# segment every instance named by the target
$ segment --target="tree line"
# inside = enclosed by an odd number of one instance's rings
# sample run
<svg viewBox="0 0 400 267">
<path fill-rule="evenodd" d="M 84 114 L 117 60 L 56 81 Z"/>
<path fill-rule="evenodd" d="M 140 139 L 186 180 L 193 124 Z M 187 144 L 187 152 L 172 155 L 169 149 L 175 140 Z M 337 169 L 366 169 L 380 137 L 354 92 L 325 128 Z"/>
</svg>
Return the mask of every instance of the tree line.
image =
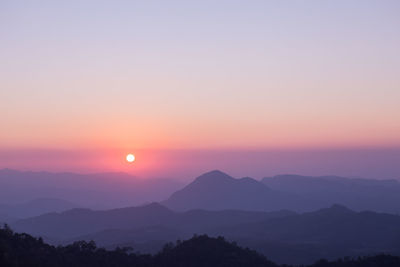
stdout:
<svg viewBox="0 0 400 267">
<path fill-rule="evenodd" d="M 6 225 L 0 229 L 0 266 L 11 267 L 93 267 L 182 267 L 293 267 L 288 265 L 279 265 L 269 261 L 266 257 L 251 249 L 239 247 L 236 243 L 227 241 L 222 237 L 214 238 L 204 235 L 194 236 L 189 240 L 166 244 L 161 251 L 154 255 L 138 253 L 129 247 L 119 247 L 113 250 L 107 250 L 103 248 L 98 248 L 94 242 L 79 241 L 66 246 L 55 246 L 47 244 L 40 238 L 36 238 L 24 233 L 16 233 Z M 377 255 L 368 257 L 352 258 L 346 258 L 333 261 L 321 260 L 306 267 L 400 267 L 400 257 L 385 255 Z"/>
</svg>

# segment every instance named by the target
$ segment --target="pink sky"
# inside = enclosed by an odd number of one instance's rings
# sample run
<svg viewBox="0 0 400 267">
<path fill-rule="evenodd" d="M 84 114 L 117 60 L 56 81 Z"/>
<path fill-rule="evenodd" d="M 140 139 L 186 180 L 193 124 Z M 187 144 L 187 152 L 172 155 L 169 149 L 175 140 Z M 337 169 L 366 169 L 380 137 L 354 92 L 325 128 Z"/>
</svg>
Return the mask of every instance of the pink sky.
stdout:
<svg viewBox="0 0 400 267">
<path fill-rule="evenodd" d="M 126 172 L 141 178 L 172 178 L 189 181 L 203 173 L 215 169 L 219 169 L 237 177 L 250 176 L 257 179 L 278 174 L 294 174 L 318 176 L 329 175 L 336 175 L 348 177 L 359 177 L 377 179 L 400 179 L 400 148 L 394 149 L 372 149 L 347 149 L 283 150 L 136 150 L 136 160 L 132 165 L 126 162 L 125 157 L 129 150 L 68 151 L 64 150 L 18 150 L 0 151 L 0 168 L 12 168 L 22 170 L 49 171 L 58 172 L 69 171 L 82 173 L 105 172 Z"/>
<path fill-rule="evenodd" d="M 256 175 L 286 172 L 323 173 L 376 176 L 395 176 L 399 173 L 389 166 L 393 157 L 376 152 L 372 157 L 378 161 L 375 171 L 363 165 L 365 153 L 357 154 L 354 164 L 360 168 L 358 172 L 341 165 L 330 165 L 330 159 L 320 163 L 328 168 L 300 164 L 301 157 L 286 162 L 284 155 L 270 167 L 268 153 L 258 159 L 244 152 L 249 150 L 264 151 L 389 151 L 400 148 L 400 22 L 398 1 L 385 1 L 384 5 L 376 1 L 337 1 L 323 5 L 318 1 L 288 3 L 284 1 L 256 1 L 250 4 L 229 1 L 169 2 L 145 1 L 140 3 L 132 2 L 70 1 L 66 4 L 44 1 L 39 4 L 30 2 L 2 1 L 0 7 L 0 167 L 87 171 L 133 171 L 120 160 L 127 151 L 138 155 L 135 172 L 152 175 L 166 172 L 170 175 L 192 174 L 210 168 L 227 169 L 241 175 L 247 171 Z M 193 162 L 186 162 L 191 154 L 174 151 L 200 151 L 210 153 L 204 158 L 197 152 L 193 154 Z M 214 152 L 237 151 L 231 155 L 215 156 Z M 310 162 L 316 156 L 308 154 Z"/>
</svg>

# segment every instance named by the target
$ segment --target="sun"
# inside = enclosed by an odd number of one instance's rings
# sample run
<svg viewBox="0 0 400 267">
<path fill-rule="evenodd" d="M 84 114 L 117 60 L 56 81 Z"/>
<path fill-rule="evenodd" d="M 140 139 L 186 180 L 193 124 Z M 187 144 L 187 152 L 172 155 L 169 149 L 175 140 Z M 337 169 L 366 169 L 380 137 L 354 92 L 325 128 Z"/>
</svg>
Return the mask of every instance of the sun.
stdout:
<svg viewBox="0 0 400 267">
<path fill-rule="evenodd" d="M 135 161 L 135 156 L 132 154 L 128 154 L 126 157 L 127 162 L 131 163 Z"/>
</svg>

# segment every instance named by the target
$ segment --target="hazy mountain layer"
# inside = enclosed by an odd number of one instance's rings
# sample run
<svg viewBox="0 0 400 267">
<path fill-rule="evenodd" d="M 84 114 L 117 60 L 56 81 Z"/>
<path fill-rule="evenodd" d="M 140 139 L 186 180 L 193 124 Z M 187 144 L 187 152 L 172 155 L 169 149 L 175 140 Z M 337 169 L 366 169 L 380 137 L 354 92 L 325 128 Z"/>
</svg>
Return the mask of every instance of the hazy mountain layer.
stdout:
<svg viewBox="0 0 400 267">
<path fill-rule="evenodd" d="M 331 259 L 347 255 L 351 256 L 366 255 L 373 253 L 384 252 L 396 255 L 400 254 L 400 216 L 373 212 L 356 212 L 339 205 L 317 211 L 298 214 L 286 211 L 276 212 L 214 211 L 195 210 L 186 212 L 174 212 L 158 204 L 154 203 L 148 206 L 102 211 L 96 211 L 81 209 L 76 209 L 61 213 L 48 214 L 32 218 L 21 220 L 12 225 L 15 230 L 44 237 L 53 243 L 64 244 L 79 240 L 94 240 L 101 246 L 112 248 L 119 246 L 132 246 L 137 250 L 144 252 L 157 252 L 165 242 L 188 238 L 195 234 L 207 234 L 213 236 L 222 235 L 245 246 L 258 250 L 273 260 L 280 263 L 309 263 L 322 257 Z"/>
<path fill-rule="evenodd" d="M 109 173 L 87 174 L 65 173 L 33 172 L 24 172 L 6 169 L 0 170 L 0 204 L 14 205 L 38 199 L 48 198 L 69 201 L 81 207 L 101 209 L 106 209 L 139 205 L 162 200 L 166 198 L 175 191 L 182 187 L 182 183 L 169 179 L 141 179 L 125 173 Z M 56 208 L 50 211 L 58 211 Z"/>
<path fill-rule="evenodd" d="M 343 178 L 330 176 L 324 177 L 309 177 L 293 175 L 282 175 L 271 178 L 265 178 L 260 182 L 251 178 L 236 179 L 220 171 L 212 171 L 197 177 L 193 182 L 171 195 L 163 204 L 171 209 L 181 211 L 196 209 L 218 210 L 229 209 L 234 209 L 260 211 L 269 211 L 287 209 L 301 212 L 319 209 L 338 203 L 359 211 L 364 210 L 393 213 L 400 213 L 400 182 L 393 180 L 376 180 Z"/>
</svg>

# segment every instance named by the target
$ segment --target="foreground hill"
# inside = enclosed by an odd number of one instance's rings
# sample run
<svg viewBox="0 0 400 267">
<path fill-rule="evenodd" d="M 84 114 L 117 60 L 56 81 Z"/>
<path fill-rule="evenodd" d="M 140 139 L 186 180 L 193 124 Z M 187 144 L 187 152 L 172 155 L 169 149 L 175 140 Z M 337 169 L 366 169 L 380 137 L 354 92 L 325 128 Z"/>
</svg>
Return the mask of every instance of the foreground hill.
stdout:
<svg viewBox="0 0 400 267">
<path fill-rule="evenodd" d="M 332 259 L 345 256 L 368 255 L 383 252 L 395 255 L 400 255 L 400 216 L 370 212 L 356 212 L 339 205 L 311 212 L 299 214 L 287 211 L 273 212 L 251 212 L 230 210 L 220 211 L 212 211 L 196 210 L 184 212 L 175 212 L 164 207 L 159 204 L 154 203 L 146 206 L 104 211 L 97 211 L 77 209 L 61 213 L 53 213 L 18 221 L 11 226 L 18 231 L 43 237 L 55 244 L 67 244 L 79 240 L 94 241 L 103 247 L 112 248 L 119 246 L 132 246 L 137 250 L 149 253 L 154 253 L 160 249 L 164 243 L 180 239 L 186 239 L 195 234 L 207 234 L 211 236 L 223 236 L 242 245 L 255 249 L 274 261 L 279 263 L 308 264 L 320 258 Z"/>
<path fill-rule="evenodd" d="M 17 234 L 12 232 L 9 228 L 0 229 L 0 266 L 39 266 L 43 267 L 66 266 L 85 266 L 108 267 L 112 266 L 125 267 L 123 266 L 150 267 L 154 266 L 161 267 L 186 267 L 195 266 L 202 267 L 225 266 L 272 267 L 277 265 L 269 261 L 263 256 L 253 251 L 241 248 L 234 244 L 226 242 L 223 238 L 210 238 L 206 236 L 199 236 L 183 242 L 180 242 L 175 245 L 171 244 L 167 244 L 162 251 L 153 256 L 129 253 L 127 249 L 119 249 L 112 251 L 107 251 L 103 249 L 98 249 L 94 243 L 81 241 L 65 247 L 60 246 L 56 247 L 46 244 L 40 239 L 36 239 L 26 234 Z"/>
<path fill-rule="evenodd" d="M 213 238 L 206 236 L 196 236 L 186 241 L 180 241 L 175 244 L 170 243 L 154 256 L 145 254 L 131 253 L 128 248 L 109 251 L 96 247 L 95 243 L 82 241 L 64 247 L 60 246 L 56 247 L 46 244 L 40 239 L 36 239 L 29 235 L 13 233 L 9 228 L 0 229 L 0 266 L 15 267 L 19 266 L 64 267 L 88 267 L 92 266 L 101 267 L 108 267 L 112 266 L 125 267 L 131 266 L 142 267 L 232 267 L 238 266 L 255 267 L 273 267 L 278 266 L 253 250 L 244 249 L 233 243 L 228 243 L 223 237 Z M 358 266 L 369 267 L 400 267 L 400 257 L 385 255 L 379 255 L 362 258 L 341 260 L 333 262 L 321 260 L 308 267 L 354 267 Z"/>
</svg>

